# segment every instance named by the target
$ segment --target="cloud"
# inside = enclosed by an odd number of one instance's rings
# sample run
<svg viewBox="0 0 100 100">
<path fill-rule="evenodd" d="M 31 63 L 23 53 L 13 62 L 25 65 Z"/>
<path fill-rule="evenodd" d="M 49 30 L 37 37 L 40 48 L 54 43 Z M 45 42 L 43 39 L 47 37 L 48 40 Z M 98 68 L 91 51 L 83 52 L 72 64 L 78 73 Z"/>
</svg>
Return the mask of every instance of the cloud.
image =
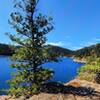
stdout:
<svg viewBox="0 0 100 100">
<path fill-rule="evenodd" d="M 95 38 L 88 40 L 90 41 L 83 41 L 79 44 L 75 45 L 74 43 L 74 46 L 72 42 L 58 41 L 60 42 L 47 42 L 46 44 L 54 45 L 55 46 L 59 46 L 67 48 L 74 50 L 76 50 L 86 47 L 99 43 L 100 43 L 100 38 L 98 37 L 99 38 Z M 68 36 L 68 38 L 69 38 L 69 37 Z"/>
<path fill-rule="evenodd" d="M 88 46 L 93 45 L 99 43 L 100 43 L 100 38 L 93 38 L 92 40 L 84 43 L 81 45 Z"/>
<path fill-rule="evenodd" d="M 93 39 L 97 42 L 100 42 L 100 38 L 95 38 Z"/>
<path fill-rule="evenodd" d="M 76 50 L 80 49 L 84 47 L 90 46 L 95 44 L 100 43 L 100 38 L 92 38 L 94 39 L 89 40 L 91 41 L 83 42 L 78 46 L 73 47 L 74 50 Z"/>
<path fill-rule="evenodd" d="M 61 42 L 47 42 L 46 44 L 57 46 L 63 46 L 64 45 L 63 42 L 59 41 Z"/>
</svg>

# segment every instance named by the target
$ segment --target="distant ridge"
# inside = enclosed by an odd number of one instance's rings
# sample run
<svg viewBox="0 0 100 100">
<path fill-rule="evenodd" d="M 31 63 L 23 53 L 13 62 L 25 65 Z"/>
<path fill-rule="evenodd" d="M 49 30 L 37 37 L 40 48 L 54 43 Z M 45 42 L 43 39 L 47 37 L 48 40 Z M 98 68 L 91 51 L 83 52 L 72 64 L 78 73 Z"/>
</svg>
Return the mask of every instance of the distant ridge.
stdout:
<svg viewBox="0 0 100 100">
<path fill-rule="evenodd" d="M 92 56 L 96 57 L 100 57 L 100 43 L 86 47 L 83 48 L 78 50 L 74 51 L 75 57 L 83 58 L 84 56 L 84 58 L 87 57 Z"/>
<path fill-rule="evenodd" d="M 49 45 L 46 46 L 53 52 L 62 56 L 71 57 L 74 53 L 72 50 L 65 48 L 57 46 Z"/>
<path fill-rule="evenodd" d="M 50 52 L 51 51 L 54 53 L 56 53 L 62 56 L 72 56 L 73 51 L 72 51 L 68 49 L 63 48 L 58 46 L 46 45 L 47 49 L 48 47 Z M 15 51 L 16 48 L 18 48 L 10 45 L 4 44 L 2 44 L 0 42 L 0 55 L 8 55 L 8 56 L 12 55 Z"/>
<path fill-rule="evenodd" d="M 13 46 L 5 44 L 0 43 L 0 55 L 8 55 L 9 56 L 13 54 L 15 49 Z"/>
<path fill-rule="evenodd" d="M 70 57 L 74 56 L 75 57 L 83 58 L 84 56 L 84 58 L 90 56 L 100 57 L 100 43 L 86 47 L 83 48 L 75 51 L 72 51 L 72 50 L 57 46 L 49 45 L 45 46 L 49 48 L 49 50 L 62 56 Z M 15 51 L 16 48 L 18 48 L 10 45 L 0 43 L 0 55 L 8 55 L 8 56 L 13 54 Z"/>
</svg>

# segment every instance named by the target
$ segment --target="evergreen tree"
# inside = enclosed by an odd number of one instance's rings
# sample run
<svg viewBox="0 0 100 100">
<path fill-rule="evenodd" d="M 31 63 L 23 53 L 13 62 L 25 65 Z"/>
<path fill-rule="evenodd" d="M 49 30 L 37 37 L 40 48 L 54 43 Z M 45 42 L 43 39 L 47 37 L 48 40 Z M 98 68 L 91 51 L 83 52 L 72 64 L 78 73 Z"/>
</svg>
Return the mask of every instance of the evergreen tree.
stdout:
<svg viewBox="0 0 100 100">
<path fill-rule="evenodd" d="M 11 88 L 9 89 L 9 93 L 12 95 L 20 96 L 21 95 L 31 95 L 35 93 L 40 92 L 41 86 L 53 76 L 53 71 L 45 68 L 44 69 L 43 64 L 48 63 L 46 62 L 58 61 L 58 55 L 54 54 L 45 46 L 46 40 L 46 34 L 52 30 L 53 30 L 53 25 L 52 20 L 54 20 L 50 17 L 45 16 L 41 14 L 37 14 L 37 10 L 36 7 L 38 3 L 39 0 L 14 0 L 14 8 L 15 10 L 11 13 L 11 17 L 9 20 L 9 22 L 13 27 L 16 31 L 16 34 L 8 33 L 8 35 L 12 41 L 19 45 L 19 46 L 12 57 L 12 59 L 19 62 L 20 63 L 14 64 L 10 67 L 18 69 L 17 70 L 17 72 L 13 74 L 13 78 L 9 81 Z"/>
</svg>

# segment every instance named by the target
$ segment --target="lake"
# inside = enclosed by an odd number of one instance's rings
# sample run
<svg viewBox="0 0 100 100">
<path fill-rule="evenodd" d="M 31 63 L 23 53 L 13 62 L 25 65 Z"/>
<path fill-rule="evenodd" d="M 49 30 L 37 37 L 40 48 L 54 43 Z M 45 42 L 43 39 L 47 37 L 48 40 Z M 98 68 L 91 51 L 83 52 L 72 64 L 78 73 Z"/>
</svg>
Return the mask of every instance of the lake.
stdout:
<svg viewBox="0 0 100 100">
<path fill-rule="evenodd" d="M 60 58 L 63 60 L 57 63 L 56 62 L 44 64 L 45 67 L 48 68 L 53 69 L 55 73 L 53 79 L 52 77 L 51 81 L 55 81 L 64 82 L 64 83 L 69 81 L 76 77 L 77 75 L 77 70 L 83 65 L 82 63 L 74 62 L 72 58 Z M 5 89 L 9 88 L 9 85 L 5 82 L 11 78 L 11 77 L 10 73 L 15 71 L 16 70 L 12 69 L 9 67 L 12 62 L 9 58 L 10 57 L 4 56 L 0 56 L 0 88 L 5 88 Z"/>
</svg>

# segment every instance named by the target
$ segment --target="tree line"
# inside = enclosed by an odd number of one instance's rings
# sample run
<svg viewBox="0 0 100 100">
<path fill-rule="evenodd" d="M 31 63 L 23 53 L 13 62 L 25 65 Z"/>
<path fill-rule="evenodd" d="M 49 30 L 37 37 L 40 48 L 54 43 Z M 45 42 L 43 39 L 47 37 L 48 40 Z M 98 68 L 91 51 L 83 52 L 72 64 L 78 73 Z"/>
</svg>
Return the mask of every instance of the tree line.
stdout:
<svg viewBox="0 0 100 100">
<path fill-rule="evenodd" d="M 12 56 L 10 55 L 14 54 L 15 49 L 16 48 L 10 45 L 4 44 L 2 44 L 0 42 L 0 55 Z"/>
<path fill-rule="evenodd" d="M 57 46 L 49 45 L 45 45 L 45 48 L 48 48 L 49 51 L 53 53 L 58 54 L 63 57 L 64 56 L 69 57 L 73 55 L 74 51 L 61 47 Z M 5 44 L 0 43 L 0 55 L 12 56 L 15 52 L 17 48 L 20 48 L 20 46 L 16 46 Z"/>
<path fill-rule="evenodd" d="M 91 56 L 94 57 L 100 57 L 100 43 L 98 43 L 98 44 L 87 47 L 85 47 L 79 50 L 76 50 L 74 53 L 75 57 L 78 58 L 82 59 L 83 57 L 83 59 Z"/>
</svg>

